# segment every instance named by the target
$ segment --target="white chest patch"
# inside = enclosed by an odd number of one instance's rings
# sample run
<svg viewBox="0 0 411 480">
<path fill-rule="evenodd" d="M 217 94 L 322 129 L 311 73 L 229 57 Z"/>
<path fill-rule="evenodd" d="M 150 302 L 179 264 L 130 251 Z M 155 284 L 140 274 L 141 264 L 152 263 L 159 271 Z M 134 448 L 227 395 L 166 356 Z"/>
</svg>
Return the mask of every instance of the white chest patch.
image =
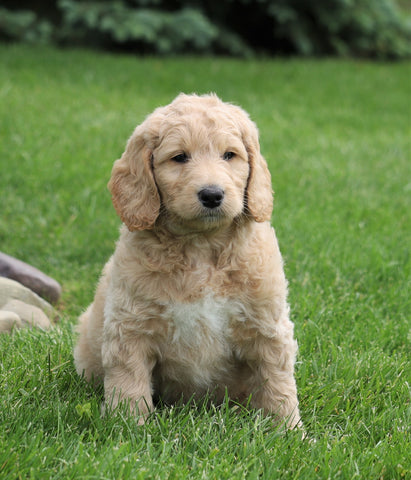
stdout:
<svg viewBox="0 0 411 480">
<path fill-rule="evenodd" d="M 229 324 L 234 315 L 238 315 L 238 308 L 235 308 L 234 303 L 224 298 L 216 297 L 212 295 L 208 295 L 197 301 L 192 303 L 177 303 L 169 306 L 166 310 L 165 315 L 172 319 L 174 326 L 173 333 L 171 338 L 171 342 L 192 347 L 201 345 L 204 341 L 211 340 L 222 342 L 226 339 L 229 334 Z"/>
</svg>

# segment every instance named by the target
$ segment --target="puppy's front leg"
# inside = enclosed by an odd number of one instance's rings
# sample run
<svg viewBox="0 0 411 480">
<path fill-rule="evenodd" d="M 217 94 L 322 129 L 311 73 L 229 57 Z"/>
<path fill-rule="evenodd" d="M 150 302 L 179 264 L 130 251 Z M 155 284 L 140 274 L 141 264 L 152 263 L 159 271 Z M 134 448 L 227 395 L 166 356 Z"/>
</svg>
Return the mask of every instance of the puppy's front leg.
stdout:
<svg viewBox="0 0 411 480">
<path fill-rule="evenodd" d="M 152 391 L 152 373 L 155 363 L 154 356 L 150 354 L 149 350 L 145 344 L 146 340 L 134 341 L 130 346 L 126 344 L 112 341 L 104 343 L 102 348 L 104 372 L 104 387 L 106 408 L 114 409 L 120 402 L 127 402 L 132 413 L 140 416 L 139 420 L 139 424 L 143 424 L 148 413 L 153 410 Z"/>
<path fill-rule="evenodd" d="M 278 422 L 285 421 L 288 428 L 294 428 L 300 421 L 296 384 L 294 377 L 294 362 L 296 350 L 296 344 L 293 340 L 285 343 L 280 339 L 263 337 L 258 339 L 254 344 L 253 352 L 249 352 L 252 359 L 252 363 L 254 376 L 253 387 L 254 391 L 251 398 L 251 407 L 259 409 L 263 409 L 266 414 L 273 414 Z"/>
</svg>

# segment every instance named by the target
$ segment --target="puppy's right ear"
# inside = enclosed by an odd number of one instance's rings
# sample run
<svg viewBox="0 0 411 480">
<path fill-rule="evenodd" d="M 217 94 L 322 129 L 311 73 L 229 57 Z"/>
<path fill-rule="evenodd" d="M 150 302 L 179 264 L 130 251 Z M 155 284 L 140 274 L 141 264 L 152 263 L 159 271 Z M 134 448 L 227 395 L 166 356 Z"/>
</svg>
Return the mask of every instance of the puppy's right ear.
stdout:
<svg viewBox="0 0 411 480">
<path fill-rule="evenodd" d="M 152 153 L 146 144 L 145 123 L 137 127 L 127 144 L 126 149 L 121 158 L 115 161 L 108 187 L 111 193 L 114 206 L 121 219 L 126 225 L 130 231 L 150 229 L 152 228 L 159 214 L 160 206 L 160 198 L 154 178 L 152 170 L 151 159 Z"/>
</svg>

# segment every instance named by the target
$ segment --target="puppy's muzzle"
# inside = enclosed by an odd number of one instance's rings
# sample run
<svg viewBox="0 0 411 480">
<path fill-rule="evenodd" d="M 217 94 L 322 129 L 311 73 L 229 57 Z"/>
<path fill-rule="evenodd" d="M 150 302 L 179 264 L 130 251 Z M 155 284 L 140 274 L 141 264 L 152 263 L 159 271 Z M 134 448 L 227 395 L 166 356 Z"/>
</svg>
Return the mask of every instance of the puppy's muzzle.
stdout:
<svg viewBox="0 0 411 480">
<path fill-rule="evenodd" d="M 224 197 L 224 190 L 220 187 L 215 185 L 211 185 L 201 189 L 198 193 L 198 197 L 200 201 L 203 206 L 209 209 L 214 209 L 218 207 L 222 204 Z"/>
</svg>

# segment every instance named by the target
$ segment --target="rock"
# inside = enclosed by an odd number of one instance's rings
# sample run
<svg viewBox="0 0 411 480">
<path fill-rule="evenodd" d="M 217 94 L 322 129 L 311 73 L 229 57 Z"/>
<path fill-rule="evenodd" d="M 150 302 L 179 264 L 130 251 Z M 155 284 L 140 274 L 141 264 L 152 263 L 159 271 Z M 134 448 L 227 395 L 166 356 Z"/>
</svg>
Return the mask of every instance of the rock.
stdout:
<svg viewBox="0 0 411 480">
<path fill-rule="evenodd" d="M 29 326 L 34 327 L 38 327 L 44 330 L 48 329 L 52 326 L 50 321 L 44 312 L 40 308 L 30 304 L 20 301 L 21 300 L 12 299 L 6 303 L 3 308 L 3 311 L 13 312 L 19 316 L 22 322 L 23 322 Z"/>
<path fill-rule="evenodd" d="M 0 277 L 0 310 L 5 310 L 5 305 L 11 300 L 20 300 L 20 301 L 37 307 L 43 311 L 50 320 L 58 320 L 58 315 L 55 309 L 47 302 L 29 289 L 17 282 L 8 278 Z"/>
<path fill-rule="evenodd" d="M 22 323 L 21 319 L 17 313 L 11 311 L 1 310 L 0 311 L 0 333 L 10 332 L 15 328 L 21 328 L 23 324 Z"/>
<path fill-rule="evenodd" d="M 0 276 L 15 280 L 24 285 L 42 297 L 53 303 L 57 302 L 61 295 L 61 287 L 59 283 L 36 268 L 28 264 L 6 254 L 0 252 Z"/>
</svg>

